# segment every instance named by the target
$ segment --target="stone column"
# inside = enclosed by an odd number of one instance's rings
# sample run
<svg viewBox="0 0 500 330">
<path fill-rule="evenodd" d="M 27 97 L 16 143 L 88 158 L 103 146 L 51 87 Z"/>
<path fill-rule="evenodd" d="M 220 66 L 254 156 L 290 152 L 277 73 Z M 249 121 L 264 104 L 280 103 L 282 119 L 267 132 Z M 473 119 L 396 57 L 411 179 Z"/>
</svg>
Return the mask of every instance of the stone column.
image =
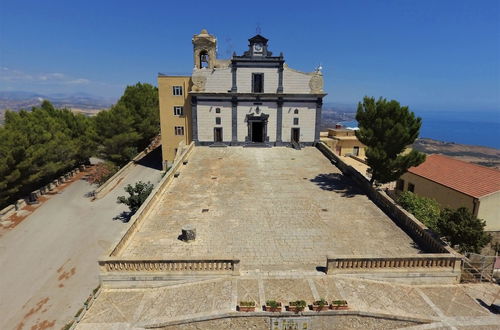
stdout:
<svg viewBox="0 0 500 330">
<path fill-rule="evenodd" d="M 198 145 L 198 135 L 197 116 L 197 98 L 196 96 L 192 96 L 191 99 L 192 109 L 191 113 L 192 119 L 192 139 L 195 143 L 195 145 Z"/>
<path fill-rule="evenodd" d="M 282 113 L 283 103 L 283 99 L 280 97 L 277 102 L 277 118 L 276 137 L 276 145 L 282 145 Z"/>
<path fill-rule="evenodd" d="M 237 91 L 237 70 L 236 63 L 233 62 L 231 65 L 232 80 L 232 84 L 231 91 L 232 93 L 236 93 Z M 235 55 L 234 53 L 233 57 Z"/>
<path fill-rule="evenodd" d="M 235 96 L 233 96 L 232 101 L 232 143 L 233 145 L 237 144 L 237 103 L 238 105 L 237 97 Z"/>
<path fill-rule="evenodd" d="M 315 128 L 315 143 L 319 143 L 320 141 L 320 129 L 322 110 L 322 98 L 318 98 L 316 102 L 316 109 Z"/>
</svg>

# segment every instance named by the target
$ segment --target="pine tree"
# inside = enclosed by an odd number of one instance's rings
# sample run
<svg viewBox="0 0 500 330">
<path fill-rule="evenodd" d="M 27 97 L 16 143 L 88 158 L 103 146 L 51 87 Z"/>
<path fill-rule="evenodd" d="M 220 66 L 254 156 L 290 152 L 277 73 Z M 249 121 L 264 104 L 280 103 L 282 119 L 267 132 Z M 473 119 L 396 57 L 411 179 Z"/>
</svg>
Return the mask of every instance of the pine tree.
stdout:
<svg viewBox="0 0 500 330">
<path fill-rule="evenodd" d="M 420 165 L 425 159 L 425 155 L 413 149 L 408 153 L 404 153 L 406 147 L 410 145 L 417 139 L 421 125 L 421 119 L 415 116 L 413 112 L 409 111 L 407 106 L 402 106 L 395 100 L 388 101 L 382 98 L 377 101 L 371 97 L 366 97 L 358 105 L 356 119 L 359 125 L 359 130 L 356 131 L 356 136 L 361 142 L 367 146 L 366 153 L 367 165 L 370 167 L 372 176 L 370 183 L 385 183 L 393 181 L 397 179 L 410 167 Z"/>
</svg>

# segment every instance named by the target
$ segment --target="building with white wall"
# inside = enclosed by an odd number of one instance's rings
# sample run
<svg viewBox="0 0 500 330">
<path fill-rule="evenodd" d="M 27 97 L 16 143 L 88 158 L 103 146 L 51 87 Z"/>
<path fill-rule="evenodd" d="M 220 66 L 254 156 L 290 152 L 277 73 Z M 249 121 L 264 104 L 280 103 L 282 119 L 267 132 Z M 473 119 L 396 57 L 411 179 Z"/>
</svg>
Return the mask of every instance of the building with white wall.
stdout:
<svg viewBox="0 0 500 330">
<path fill-rule="evenodd" d="M 164 160 L 168 163 L 173 161 L 174 152 L 180 140 L 187 143 L 193 141 L 198 145 L 211 145 L 286 146 L 295 143 L 301 145 L 313 145 L 320 140 L 320 126 L 322 99 L 326 95 L 323 90 L 323 78 L 320 69 L 309 73 L 302 72 L 289 68 L 285 62 L 283 54 L 275 57 L 268 48 L 268 40 L 261 35 L 257 35 L 249 39 L 248 50 L 241 56 L 235 54 L 228 60 L 218 59 L 216 55 L 217 39 L 205 30 L 194 36 L 192 40 L 194 48 L 194 67 L 188 91 L 178 91 L 186 86 L 173 86 L 171 82 L 179 77 L 159 75 L 160 105 L 164 151 Z M 184 117 L 187 126 L 183 129 L 179 129 L 179 116 Z M 179 113 L 174 100 L 181 102 L 186 111 Z M 176 135 L 184 133 L 189 139 L 172 138 L 172 134 Z"/>
</svg>

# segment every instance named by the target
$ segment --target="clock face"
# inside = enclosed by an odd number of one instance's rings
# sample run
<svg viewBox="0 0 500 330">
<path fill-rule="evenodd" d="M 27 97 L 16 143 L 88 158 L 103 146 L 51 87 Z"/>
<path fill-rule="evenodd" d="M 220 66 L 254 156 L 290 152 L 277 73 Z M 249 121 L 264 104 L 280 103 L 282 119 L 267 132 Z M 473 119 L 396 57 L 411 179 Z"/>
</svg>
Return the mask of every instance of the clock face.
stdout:
<svg viewBox="0 0 500 330">
<path fill-rule="evenodd" d="M 258 43 L 256 44 L 254 44 L 254 52 L 261 52 L 263 51 L 263 47 L 262 44 Z"/>
</svg>

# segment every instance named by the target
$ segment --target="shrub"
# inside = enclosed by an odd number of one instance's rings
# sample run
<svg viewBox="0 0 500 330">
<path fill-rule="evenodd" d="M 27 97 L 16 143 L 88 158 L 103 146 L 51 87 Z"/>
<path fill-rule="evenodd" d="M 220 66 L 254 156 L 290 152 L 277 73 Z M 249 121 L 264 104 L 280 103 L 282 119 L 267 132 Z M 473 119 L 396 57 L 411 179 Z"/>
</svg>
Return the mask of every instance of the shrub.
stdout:
<svg viewBox="0 0 500 330">
<path fill-rule="evenodd" d="M 441 214 L 440 205 L 433 199 L 428 198 L 419 196 L 409 191 L 404 191 L 397 199 L 397 203 L 406 210 L 411 213 L 419 220 L 432 230 L 437 232 L 437 224 L 440 218 Z"/>
<path fill-rule="evenodd" d="M 88 179 L 89 183 L 94 184 L 100 186 L 103 184 L 116 173 L 119 169 L 114 163 L 108 161 L 106 162 L 100 163 L 96 165 L 94 170 L 88 177 Z"/>
<path fill-rule="evenodd" d="M 123 196 L 119 196 L 116 203 L 122 203 L 127 205 L 132 213 L 135 213 L 145 201 L 153 189 L 154 185 L 149 182 L 145 183 L 140 181 L 133 186 L 129 184 L 123 189 L 131 196 L 127 197 Z"/>
<path fill-rule="evenodd" d="M 446 209 L 443 211 L 441 219 L 437 222 L 438 231 L 444 236 L 445 236 L 452 246 L 459 245 L 460 252 L 470 252 L 479 253 L 484 246 L 489 243 L 492 236 L 484 232 L 485 221 L 477 218 L 466 208 L 463 207 L 456 210 Z"/>
<path fill-rule="evenodd" d="M 255 305 L 256 305 L 254 301 L 241 301 L 240 304 L 241 307 L 255 307 Z"/>
</svg>

